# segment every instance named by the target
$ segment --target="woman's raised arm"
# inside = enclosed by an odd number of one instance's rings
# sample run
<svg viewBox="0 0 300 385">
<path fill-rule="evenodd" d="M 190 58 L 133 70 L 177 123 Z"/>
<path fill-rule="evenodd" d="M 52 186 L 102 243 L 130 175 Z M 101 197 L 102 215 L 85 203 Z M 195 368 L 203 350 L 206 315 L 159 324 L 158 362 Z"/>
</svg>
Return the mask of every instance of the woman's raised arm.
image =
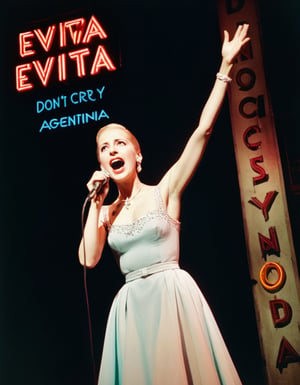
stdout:
<svg viewBox="0 0 300 385">
<path fill-rule="evenodd" d="M 239 53 L 241 49 L 250 39 L 247 35 L 249 25 L 245 24 L 238 27 L 232 40 L 229 40 L 229 35 L 227 31 L 224 31 L 224 39 L 222 47 L 222 62 L 213 87 L 211 92 L 201 114 L 198 125 L 186 144 L 182 154 L 178 160 L 165 175 L 161 182 L 167 192 L 169 205 L 173 203 L 175 207 L 171 209 L 173 216 L 178 217 L 180 205 L 180 196 L 193 175 L 200 162 L 210 135 L 223 103 L 227 88 L 227 84 L 230 80 L 229 75 L 235 59 Z"/>
</svg>

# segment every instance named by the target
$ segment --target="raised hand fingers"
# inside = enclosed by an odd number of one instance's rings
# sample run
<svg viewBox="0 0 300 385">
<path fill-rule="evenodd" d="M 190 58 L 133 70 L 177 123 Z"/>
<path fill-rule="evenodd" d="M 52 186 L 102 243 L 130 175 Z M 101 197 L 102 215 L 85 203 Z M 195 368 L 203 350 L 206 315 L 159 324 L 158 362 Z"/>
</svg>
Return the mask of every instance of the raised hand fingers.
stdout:
<svg viewBox="0 0 300 385">
<path fill-rule="evenodd" d="M 251 39 L 248 37 L 247 37 L 249 26 L 249 24 L 240 24 L 237 28 L 233 37 L 231 41 L 235 41 L 235 42 L 239 41 L 242 45 Z M 224 41 L 225 43 L 230 42 L 228 30 L 224 30 Z"/>
<path fill-rule="evenodd" d="M 234 60 L 241 49 L 250 39 L 251 38 L 246 35 L 248 34 L 249 24 L 242 24 L 237 27 L 237 28 L 231 41 L 229 38 L 229 34 L 225 29 L 224 34 L 224 40 L 222 48 L 222 55 L 225 60 L 229 63 L 233 63 Z"/>
<path fill-rule="evenodd" d="M 240 39 L 243 44 L 247 41 L 251 40 L 250 39 L 250 37 L 247 37 L 249 26 L 249 24 L 244 24 L 242 27 L 240 34 Z"/>
<path fill-rule="evenodd" d="M 249 24 L 241 24 L 243 25 L 239 25 L 237 29 L 234 37 L 238 38 L 240 41 L 244 43 L 245 38 L 248 42 L 250 39 L 247 35 L 249 27 Z"/>
<path fill-rule="evenodd" d="M 229 34 L 227 30 L 224 30 L 224 42 L 228 42 L 229 40 Z"/>
</svg>

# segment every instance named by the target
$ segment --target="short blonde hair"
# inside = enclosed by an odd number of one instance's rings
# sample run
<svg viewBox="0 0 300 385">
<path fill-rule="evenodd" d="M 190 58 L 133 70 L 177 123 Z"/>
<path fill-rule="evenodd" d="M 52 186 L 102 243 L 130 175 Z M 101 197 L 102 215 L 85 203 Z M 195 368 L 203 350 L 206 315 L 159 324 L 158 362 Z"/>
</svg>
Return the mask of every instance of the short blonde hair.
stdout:
<svg viewBox="0 0 300 385">
<path fill-rule="evenodd" d="M 141 152 L 140 145 L 137 139 L 132 133 L 132 132 L 122 125 L 117 123 L 111 123 L 109 124 L 104 126 L 99 129 L 96 136 L 97 152 L 97 158 L 99 162 L 99 146 L 98 148 L 100 136 L 102 135 L 104 131 L 108 131 L 107 130 L 116 128 L 122 130 L 128 137 L 134 146 L 138 154 L 139 153 Z"/>
</svg>

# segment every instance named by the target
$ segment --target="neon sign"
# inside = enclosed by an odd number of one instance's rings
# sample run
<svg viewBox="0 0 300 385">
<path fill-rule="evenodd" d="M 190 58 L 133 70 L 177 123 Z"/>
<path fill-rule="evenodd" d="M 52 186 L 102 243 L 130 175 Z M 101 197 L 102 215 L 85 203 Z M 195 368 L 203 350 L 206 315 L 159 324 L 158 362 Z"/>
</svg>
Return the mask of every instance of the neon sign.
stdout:
<svg viewBox="0 0 300 385">
<path fill-rule="evenodd" d="M 64 109 L 68 112 L 70 107 L 79 105 L 83 103 L 84 104 L 96 103 L 102 101 L 105 88 L 105 86 L 97 87 L 98 88 L 77 91 L 73 91 L 68 94 L 59 95 L 53 98 L 49 98 L 42 100 L 36 100 L 36 112 L 38 115 Z M 44 119 L 39 130 L 40 133 L 46 130 L 53 130 L 57 128 L 63 128 L 87 124 L 94 121 L 99 121 L 102 119 L 109 119 L 109 116 L 104 109 L 99 109 L 87 112 L 73 113 L 71 115 L 65 114 L 62 116 L 56 116 L 49 119 Z"/>
<path fill-rule="evenodd" d="M 16 88 L 19 92 L 33 89 L 38 83 L 47 88 L 50 79 L 57 82 L 62 82 L 68 79 L 70 73 L 75 74 L 74 76 L 80 78 L 90 75 L 98 75 L 102 70 L 111 71 L 115 71 L 116 67 L 110 57 L 104 45 L 100 44 L 97 46 L 96 53 L 92 52 L 91 46 L 95 39 L 102 41 L 106 39 L 107 35 L 96 17 L 92 15 L 88 21 L 84 18 L 79 18 L 51 25 L 43 32 L 40 28 L 29 31 L 23 32 L 19 34 L 19 57 L 27 59 L 33 59 L 25 63 L 17 65 L 15 70 L 16 76 Z M 40 60 L 38 56 L 41 50 L 42 55 L 49 54 L 46 60 Z M 65 51 L 70 47 L 70 51 Z"/>
</svg>

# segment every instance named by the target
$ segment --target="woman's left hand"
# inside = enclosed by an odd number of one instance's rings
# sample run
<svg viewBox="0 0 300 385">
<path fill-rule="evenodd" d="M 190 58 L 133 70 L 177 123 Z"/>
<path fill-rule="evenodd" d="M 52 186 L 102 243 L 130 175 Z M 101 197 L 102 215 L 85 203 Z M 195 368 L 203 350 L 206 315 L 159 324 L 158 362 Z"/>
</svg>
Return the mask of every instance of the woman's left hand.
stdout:
<svg viewBox="0 0 300 385">
<path fill-rule="evenodd" d="M 232 40 L 229 40 L 229 34 L 227 30 L 224 31 L 224 39 L 221 53 L 224 60 L 229 64 L 233 64 L 234 61 L 236 57 L 239 53 L 243 45 L 244 46 L 250 39 L 250 37 L 247 37 L 248 27 L 249 29 L 249 24 L 242 24 L 244 25 L 239 25 L 236 31 Z"/>
</svg>

